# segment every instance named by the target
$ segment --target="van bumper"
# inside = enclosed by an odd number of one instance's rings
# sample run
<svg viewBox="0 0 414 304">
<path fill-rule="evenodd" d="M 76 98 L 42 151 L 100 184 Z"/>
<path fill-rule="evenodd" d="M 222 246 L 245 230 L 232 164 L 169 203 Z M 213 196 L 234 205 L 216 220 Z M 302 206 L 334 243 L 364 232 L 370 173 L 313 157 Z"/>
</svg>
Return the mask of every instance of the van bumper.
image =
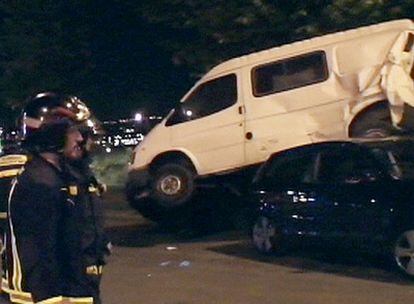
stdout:
<svg viewBox="0 0 414 304">
<path fill-rule="evenodd" d="M 127 197 L 130 202 L 138 200 L 144 198 L 148 197 L 150 194 L 150 188 L 151 190 L 150 183 L 151 179 L 150 174 L 148 168 L 142 168 L 144 169 L 131 170 L 128 174 L 126 185 L 126 193 Z"/>
</svg>

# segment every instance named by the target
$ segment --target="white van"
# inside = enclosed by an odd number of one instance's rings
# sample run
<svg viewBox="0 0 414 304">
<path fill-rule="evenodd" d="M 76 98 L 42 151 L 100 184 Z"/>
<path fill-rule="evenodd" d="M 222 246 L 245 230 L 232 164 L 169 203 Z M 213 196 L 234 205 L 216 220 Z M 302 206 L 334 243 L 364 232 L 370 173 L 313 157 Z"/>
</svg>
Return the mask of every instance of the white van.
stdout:
<svg viewBox="0 0 414 304">
<path fill-rule="evenodd" d="M 145 138 L 135 149 L 129 172 L 127 191 L 130 202 L 147 217 L 157 219 L 173 210 L 188 204 L 196 186 L 195 180 L 205 177 L 230 173 L 264 162 L 270 154 L 281 150 L 314 142 L 353 137 L 381 137 L 410 129 L 410 114 L 414 105 L 413 64 L 414 25 L 411 20 L 397 20 L 305 40 L 232 59 L 216 66 L 197 82 L 181 101 Z"/>
</svg>

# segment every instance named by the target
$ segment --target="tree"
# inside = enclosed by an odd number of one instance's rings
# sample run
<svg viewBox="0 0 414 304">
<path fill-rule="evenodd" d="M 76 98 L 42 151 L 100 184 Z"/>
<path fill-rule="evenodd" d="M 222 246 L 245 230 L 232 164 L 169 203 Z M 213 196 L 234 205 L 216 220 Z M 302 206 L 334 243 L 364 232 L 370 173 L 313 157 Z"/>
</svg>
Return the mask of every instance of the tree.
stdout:
<svg viewBox="0 0 414 304">
<path fill-rule="evenodd" d="M 233 0 L 222 1 L 218 0 L 210 1 L 182 0 L 161 0 L 154 3 L 148 3 L 140 8 L 148 21 L 171 29 L 170 34 L 161 40 L 163 47 L 171 49 L 174 55 L 174 63 L 190 66 L 197 75 L 203 74 L 212 66 L 226 59 L 259 50 L 299 40 L 337 31 L 398 18 L 409 18 L 413 16 L 414 1 L 361 0 L 316 0 L 312 1 L 286 0 L 253 0 L 249 1 Z"/>
</svg>

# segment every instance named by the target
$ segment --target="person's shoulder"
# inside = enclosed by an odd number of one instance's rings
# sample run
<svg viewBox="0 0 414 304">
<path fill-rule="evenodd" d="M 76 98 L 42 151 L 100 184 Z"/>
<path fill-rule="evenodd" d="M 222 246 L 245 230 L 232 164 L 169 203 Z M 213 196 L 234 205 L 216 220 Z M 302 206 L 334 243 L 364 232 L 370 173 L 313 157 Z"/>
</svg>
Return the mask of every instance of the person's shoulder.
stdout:
<svg viewBox="0 0 414 304">
<path fill-rule="evenodd" d="M 45 160 L 40 157 L 34 157 L 28 161 L 21 174 L 20 175 L 19 180 L 21 183 L 32 184 L 42 184 L 48 187 L 60 187 L 63 182 L 61 177 L 57 168 L 53 167 L 53 165 L 49 163 Z"/>
</svg>

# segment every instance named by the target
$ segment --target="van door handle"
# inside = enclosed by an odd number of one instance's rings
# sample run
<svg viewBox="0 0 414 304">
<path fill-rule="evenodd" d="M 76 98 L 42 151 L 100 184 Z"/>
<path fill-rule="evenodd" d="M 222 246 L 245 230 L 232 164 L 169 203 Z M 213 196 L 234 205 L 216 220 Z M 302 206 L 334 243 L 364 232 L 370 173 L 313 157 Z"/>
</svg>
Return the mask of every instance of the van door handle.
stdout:
<svg viewBox="0 0 414 304">
<path fill-rule="evenodd" d="M 244 106 L 239 106 L 238 108 L 238 112 L 240 115 L 243 114 L 244 110 Z"/>
</svg>

